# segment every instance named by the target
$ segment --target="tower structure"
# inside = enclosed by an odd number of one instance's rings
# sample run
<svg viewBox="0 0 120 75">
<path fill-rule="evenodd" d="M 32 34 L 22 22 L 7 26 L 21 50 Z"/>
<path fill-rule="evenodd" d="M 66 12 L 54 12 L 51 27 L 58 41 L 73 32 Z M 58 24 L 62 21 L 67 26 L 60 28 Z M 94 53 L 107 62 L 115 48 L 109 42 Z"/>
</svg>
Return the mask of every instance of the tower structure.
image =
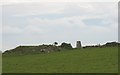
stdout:
<svg viewBox="0 0 120 75">
<path fill-rule="evenodd" d="M 82 48 L 81 41 L 77 41 L 76 44 L 76 48 Z"/>
</svg>

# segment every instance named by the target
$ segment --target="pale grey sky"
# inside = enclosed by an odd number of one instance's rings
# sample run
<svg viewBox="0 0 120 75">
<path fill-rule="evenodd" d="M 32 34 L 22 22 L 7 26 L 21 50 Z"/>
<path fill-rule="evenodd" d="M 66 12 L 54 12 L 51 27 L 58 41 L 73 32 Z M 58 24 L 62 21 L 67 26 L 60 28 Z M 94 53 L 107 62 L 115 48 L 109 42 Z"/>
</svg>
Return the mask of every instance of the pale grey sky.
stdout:
<svg viewBox="0 0 120 75">
<path fill-rule="evenodd" d="M 16 46 L 23 45 L 34 45 L 47 44 L 51 44 L 56 41 L 56 42 L 60 43 L 65 42 L 71 43 L 75 48 L 75 44 L 77 40 L 83 41 L 82 42 L 83 45 L 96 44 L 101 44 L 105 43 L 109 41 L 118 41 L 118 24 L 117 20 L 118 16 L 118 10 L 117 3 L 115 2 L 68 2 L 40 2 L 28 3 L 24 2 L 22 3 L 8 3 L 2 6 L 2 11 L 0 11 L 1 14 L 2 12 L 2 20 L 3 32 L 0 32 L 0 34 L 3 33 L 3 39 L 0 41 L 3 41 L 2 51 L 9 49 L 15 48 Z"/>
</svg>

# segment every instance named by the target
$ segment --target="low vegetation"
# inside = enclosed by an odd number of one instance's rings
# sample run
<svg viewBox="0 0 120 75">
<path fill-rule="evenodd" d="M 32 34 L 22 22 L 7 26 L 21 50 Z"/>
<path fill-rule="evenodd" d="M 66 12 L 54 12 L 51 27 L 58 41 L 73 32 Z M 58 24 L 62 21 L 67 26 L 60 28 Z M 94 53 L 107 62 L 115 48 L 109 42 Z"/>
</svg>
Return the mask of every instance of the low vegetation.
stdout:
<svg viewBox="0 0 120 75">
<path fill-rule="evenodd" d="M 89 48 L 76 49 L 68 50 L 63 50 L 55 52 L 47 53 L 43 53 L 29 54 L 19 55 L 14 53 L 6 54 L 3 55 L 3 73 L 117 73 L 118 71 L 118 48 L 116 47 L 105 47 L 99 48 L 101 47 L 96 47 L 94 48 L 93 47 Z"/>
</svg>

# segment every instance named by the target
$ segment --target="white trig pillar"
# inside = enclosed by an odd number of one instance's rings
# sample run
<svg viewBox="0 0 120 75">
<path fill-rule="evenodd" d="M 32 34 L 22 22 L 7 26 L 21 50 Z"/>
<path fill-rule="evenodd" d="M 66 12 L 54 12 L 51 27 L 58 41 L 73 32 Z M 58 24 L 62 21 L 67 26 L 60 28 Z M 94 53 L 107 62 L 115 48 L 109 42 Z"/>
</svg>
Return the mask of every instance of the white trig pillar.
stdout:
<svg viewBox="0 0 120 75">
<path fill-rule="evenodd" d="M 76 44 L 76 48 L 82 48 L 81 41 L 77 41 Z"/>
</svg>

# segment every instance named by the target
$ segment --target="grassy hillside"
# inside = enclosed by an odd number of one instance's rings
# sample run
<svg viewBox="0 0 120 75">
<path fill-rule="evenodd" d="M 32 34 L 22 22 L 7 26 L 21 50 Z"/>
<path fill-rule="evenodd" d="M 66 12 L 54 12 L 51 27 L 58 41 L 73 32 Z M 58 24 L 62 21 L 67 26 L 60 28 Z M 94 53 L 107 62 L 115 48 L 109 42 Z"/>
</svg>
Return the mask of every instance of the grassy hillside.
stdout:
<svg viewBox="0 0 120 75">
<path fill-rule="evenodd" d="M 118 51 L 117 47 L 107 47 L 105 48 L 91 48 L 81 49 L 67 50 L 59 52 L 45 53 L 41 54 L 23 55 L 14 55 L 16 54 L 3 55 L 3 73 L 102 73 L 114 73 L 118 72 Z"/>
</svg>

